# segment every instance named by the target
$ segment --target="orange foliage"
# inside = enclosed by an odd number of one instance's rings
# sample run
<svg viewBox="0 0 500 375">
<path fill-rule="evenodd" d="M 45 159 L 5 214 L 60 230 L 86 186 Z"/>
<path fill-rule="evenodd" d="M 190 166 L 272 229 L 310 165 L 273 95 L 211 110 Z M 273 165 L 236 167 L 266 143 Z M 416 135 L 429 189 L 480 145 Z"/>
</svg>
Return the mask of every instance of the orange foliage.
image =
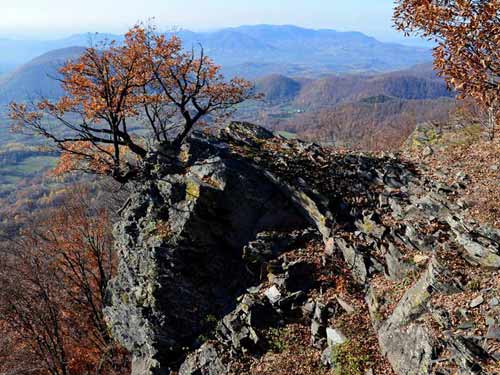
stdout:
<svg viewBox="0 0 500 375">
<path fill-rule="evenodd" d="M 17 131 L 28 130 L 52 140 L 64 153 L 60 172 L 81 169 L 96 173 L 107 173 L 122 183 L 135 178 L 140 170 L 140 162 L 124 160 L 123 153 L 128 150 L 140 160 L 146 157 L 145 143 L 135 134 L 129 133 L 128 122 L 144 127 L 152 136 L 152 140 L 170 146 L 175 154 L 195 126 L 203 123 L 201 119 L 210 114 L 212 118 L 221 118 L 230 114 L 235 105 L 254 96 L 250 82 L 237 78 L 227 81 L 220 72 L 220 68 L 202 52 L 198 53 L 185 51 L 179 38 L 175 37 L 168 39 L 163 35 L 157 34 L 154 29 L 135 26 L 126 33 L 124 42 L 121 46 L 111 42 L 87 49 L 80 58 L 67 64 L 60 69 L 62 86 L 66 94 L 55 103 L 45 99 L 31 105 L 12 103 L 10 113 Z M 46 122 L 47 118 L 59 123 L 69 134 L 53 128 Z"/>
<path fill-rule="evenodd" d="M 107 285 L 115 269 L 116 260 L 112 247 L 108 210 L 89 205 L 85 190 L 76 189 L 74 193 L 67 196 L 62 206 L 42 213 L 32 226 L 24 230 L 20 239 L 13 245 L 9 254 L 1 257 L 0 279 L 3 287 L 0 293 L 0 333 L 9 349 L 4 353 L 0 353 L 0 373 L 7 373 L 19 364 L 20 358 L 38 370 L 31 371 L 37 374 L 86 374 L 90 373 L 121 374 L 128 369 L 128 355 L 118 348 L 109 335 L 102 313 Z M 27 371 L 27 364 L 22 370 Z"/>
<path fill-rule="evenodd" d="M 492 111 L 492 121 L 500 121 L 500 0 L 486 0 L 482 1 L 470 0 L 398 0 L 394 16 L 397 28 L 407 33 L 416 32 L 436 41 L 439 45 L 434 49 L 435 65 L 436 69 L 445 77 L 449 85 L 453 87 L 460 93 L 462 98 L 469 96 L 473 97 L 477 102 Z"/>
</svg>

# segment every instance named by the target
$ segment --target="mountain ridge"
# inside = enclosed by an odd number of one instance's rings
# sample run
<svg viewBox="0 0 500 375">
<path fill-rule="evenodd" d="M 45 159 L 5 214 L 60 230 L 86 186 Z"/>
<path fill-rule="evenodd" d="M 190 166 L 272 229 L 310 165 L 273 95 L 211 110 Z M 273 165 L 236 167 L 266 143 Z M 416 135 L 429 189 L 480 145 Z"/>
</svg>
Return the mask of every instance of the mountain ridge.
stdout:
<svg viewBox="0 0 500 375">
<path fill-rule="evenodd" d="M 34 96 L 42 96 L 50 98 L 56 98 L 62 96 L 64 92 L 56 78 L 58 74 L 58 70 L 63 64 L 69 60 L 77 58 L 86 50 L 82 47 L 73 46 L 61 49 L 53 50 L 42 55 L 19 67 L 9 74 L 0 79 L 0 104 L 6 104 L 12 101 L 22 101 Z"/>
<path fill-rule="evenodd" d="M 359 32 L 346 32 L 329 29 L 309 29 L 291 25 L 244 25 L 239 27 L 225 28 L 208 32 L 196 32 L 185 30 L 164 33 L 168 35 L 178 34 L 188 49 L 201 43 L 209 55 L 219 64 L 232 71 L 242 64 L 254 62 L 265 64 L 282 65 L 282 74 L 293 68 L 301 67 L 303 71 L 307 70 L 338 71 L 338 72 L 375 70 L 382 71 L 398 69 L 431 60 L 430 49 L 406 46 L 401 44 L 381 42 L 374 38 Z M 66 38 L 48 41 L 18 40 L 0 39 L 0 46 L 5 53 L 0 58 L 0 66 L 10 66 L 23 64 L 34 58 L 51 50 L 65 48 L 72 46 L 88 46 L 91 40 L 97 43 L 106 39 L 121 42 L 124 36 L 115 34 L 84 33 L 72 35 Z M 262 68 L 259 75 L 268 74 L 269 70 Z"/>
</svg>

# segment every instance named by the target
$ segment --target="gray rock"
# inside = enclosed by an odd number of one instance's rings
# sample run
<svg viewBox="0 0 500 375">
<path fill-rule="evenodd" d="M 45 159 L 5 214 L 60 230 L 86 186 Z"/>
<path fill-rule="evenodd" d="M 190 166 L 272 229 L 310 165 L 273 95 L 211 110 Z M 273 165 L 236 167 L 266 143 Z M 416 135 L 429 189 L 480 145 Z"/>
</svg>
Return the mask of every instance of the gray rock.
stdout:
<svg viewBox="0 0 500 375">
<path fill-rule="evenodd" d="M 332 357 L 332 352 L 330 347 L 326 347 L 323 351 L 321 355 L 321 363 L 327 368 L 331 368 L 333 364 Z"/>
<path fill-rule="evenodd" d="M 328 346 L 332 347 L 343 344 L 348 341 L 347 340 L 347 339 L 344 335 L 339 329 L 331 328 L 327 328 L 326 330 L 327 342 Z"/>
<path fill-rule="evenodd" d="M 475 326 L 474 322 L 470 321 L 467 321 L 462 323 L 457 326 L 456 325 L 456 329 L 461 330 L 470 330 L 474 328 L 475 328 Z"/>
<path fill-rule="evenodd" d="M 384 226 L 378 223 L 378 219 L 376 215 L 372 211 L 372 213 L 364 215 L 363 219 L 356 222 L 356 226 L 360 232 L 364 233 L 378 239 L 382 239 L 387 230 Z"/>
<path fill-rule="evenodd" d="M 223 363 L 219 353 L 214 345 L 210 343 L 205 343 L 197 350 L 189 355 L 188 356 L 179 369 L 179 375 L 226 375 L 229 369 Z"/>
<path fill-rule="evenodd" d="M 236 355 L 257 350 L 260 340 L 258 330 L 271 325 L 276 319 L 276 315 L 270 305 L 266 300 L 261 300 L 255 296 L 246 294 L 242 297 L 241 301 L 233 311 L 225 316 L 219 324 L 216 331 L 216 336 L 220 342 L 230 347 L 230 351 Z"/>
<path fill-rule="evenodd" d="M 389 243 L 388 248 L 385 255 L 387 274 L 390 279 L 396 281 L 404 279 L 409 272 L 415 268 L 403 260 L 403 256 L 399 250 L 391 243 Z"/>
<path fill-rule="evenodd" d="M 484 303 L 484 297 L 481 295 L 479 295 L 479 296 L 475 298 L 470 302 L 469 306 L 472 308 L 478 307 L 479 306 Z"/>
<path fill-rule="evenodd" d="M 487 332 L 486 337 L 487 338 L 496 340 L 500 342 L 500 325 L 490 325 Z"/>
<path fill-rule="evenodd" d="M 457 173 L 455 177 L 458 181 L 463 182 L 465 182 L 469 180 L 469 178 L 467 174 L 463 171 L 461 171 Z"/>
<path fill-rule="evenodd" d="M 333 307 L 305 301 L 309 294 L 319 298 L 328 282 L 314 279 L 319 264 L 302 259 L 289 262 L 283 254 L 289 250 L 297 250 L 318 239 L 324 242 L 324 272 L 337 272 L 336 258 L 341 254 L 366 295 L 370 316 L 382 350 L 398 375 L 427 374 L 436 356 L 447 345 L 452 348 L 463 371 L 470 371 L 480 361 L 472 343 L 451 336 L 445 344 L 423 323 L 433 318 L 442 331 L 450 329 L 450 317 L 432 306 L 432 294 L 454 294 L 462 287 L 433 256 L 437 249 L 459 248 L 470 263 L 500 269 L 500 231 L 467 222 L 465 208 L 450 202 L 448 196 L 454 190 L 419 176 L 398 159 L 357 154 L 340 155 L 329 153 L 316 144 L 277 138 L 267 130 L 244 123 L 232 123 L 214 136 L 194 133 L 185 146 L 186 161 L 171 162 L 164 147 L 150 154 L 144 164 L 144 179 L 131 187 L 132 194 L 115 229 L 115 242 L 119 258 L 118 273 L 110 285 L 105 315 L 113 336 L 132 353 L 132 371 L 134 375 L 156 374 L 182 363 L 180 375 L 218 375 L 226 372 L 225 356 L 261 355 L 263 331 L 302 316 L 311 320 L 311 343 L 321 350 L 333 338 L 333 329 L 327 330 L 328 319 L 343 309 L 350 314 L 360 313 L 340 299 Z M 405 280 L 411 270 L 419 270 L 425 263 L 413 265 L 405 261 L 406 249 L 420 251 L 428 260 L 427 269 L 405 293 L 386 320 L 383 309 L 387 301 L 376 298 L 375 285 L 369 285 L 375 273 L 385 271 L 391 280 Z M 389 213 L 399 222 L 394 228 L 386 228 L 378 217 Z M 216 340 L 197 349 L 200 336 L 208 333 Z M 207 317 L 219 322 L 214 332 L 207 332 Z M 430 222 L 439 224 L 440 230 L 427 234 Z"/>
<path fill-rule="evenodd" d="M 315 302 L 311 300 L 308 300 L 302 307 L 302 311 L 304 316 L 307 318 L 311 318 L 314 312 L 315 308 Z"/>
<path fill-rule="evenodd" d="M 311 344 L 316 347 L 320 348 L 324 345 L 326 338 L 327 309 L 325 305 L 316 301 L 313 317 L 311 324 Z"/>
<path fill-rule="evenodd" d="M 267 289 L 264 293 L 271 303 L 272 304 L 274 304 L 278 302 L 282 297 L 281 293 L 278 288 L 274 285 L 271 288 Z"/>
<path fill-rule="evenodd" d="M 446 334 L 446 339 L 448 343 L 448 348 L 452 354 L 453 361 L 466 373 L 478 374 L 482 374 L 482 368 L 480 364 L 490 358 L 489 354 L 481 347 L 470 338 L 462 336 L 454 336 L 449 333 Z"/>
<path fill-rule="evenodd" d="M 150 174 L 161 174 L 135 186 L 128 205 L 122 212 L 122 218 L 115 228 L 116 247 L 120 257 L 117 275 L 110 285 L 109 292 L 110 306 L 104 311 L 114 336 L 140 361 L 142 367 L 168 366 L 170 360 L 175 361 L 185 348 L 194 344 L 201 333 L 206 316 L 212 315 L 218 317 L 232 305 L 240 292 L 257 283 L 261 275 L 251 270 L 251 263 L 243 257 L 243 248 L 255 239 L 256 233 L 285 231 L 291 228 L 308 229 L 310 219 L 297 209 L 297 203 L 278 186 L 265 177 L 263 171 L 249 163 L 226 156 L 222 157 L 212 155 L 226 152 L 206 140 L 193 139 L 190 145 L 190 153 L 199 160 L 184 174 L 171 174 L 163 175 L 152 166 Z M 253 341 L 254 337 L 250 331 L 247 336 Z M 232 230 L 227 230 L 229 222 Z M 141 375 L 149 373 L 145 369 Z"/>
<path fill-rule="evenodd" d="M 356 311 L 354 307 L 350 304 L 344 300 L 339 296 L 336 296 L 336 299 L 339 304 L 345 312 L 349 314 L 353 314 Z"/>
<path fill-rule="evenodd" d="M 450 226 L 455 236 L 457 243 L 461 245 L 465 250 L 467 259 L 474 264 L 478 264 L 488 268 L 500 269 L 500 243 L 497 238 L 496 231 L 490 231 L 484 228 L 478 232 L 478 231 L 468 228 L 461 219 L 452 215 L 450 215 L 445 219 Z M 485 230 L 487 231 L 487 236 L 482 235 Z M 482 243 L 478 241 L 481 239 Z"/>
<path fill-rule="evenodd" d="M 354 247 L 347 244 L 345 240 L 341 238 L 338 238 L 334 240 L 336 244 L 341 251 L 346 262 L 348 266 L 352 271 L 354 277 L 359 283 L 363 284 L 366 282 L 369 275 L 364 255 L 358 250 Z"/>
<path fill-rule="evenodd" d="M 428 145 L 424 147 L 422 151 L 422 155 L 425 157 L 428 157 L 434 154 L 434 149 L 433 151 L 432 147 L 428 146 Z"/>
<path fill-rule="evenodd" d="M 428 308 L 428 303 L 433 293 L 443 293 L 447 294 L 459 292 L 460 288 L 448 274 L 435 258 L 429 262 L 428 268 L 415 285 L 406 292 L 389 318 L 382 323 L 373 324 L 378 327 L 378 337 L 382 351 L 387 357 L 397 374 L 420 374 L 429 373 L 431 366 L 436 340 L 425 325 L 417 322 L 418 317 L 425 313 Z M 372 305 L 371 310 L 375 310 L 376 302 L 372 299 L 368 301 Z"/>
<path fill-rule="evenodd" d="M 443 309 L 433 309 L 435 308 L 431 309 L 431 313 L 432 317 L 437 324 L 444 330 L 447 330 L 451 328 L 452 324 L 451 318 L 447 311 Z"/>
</svg>

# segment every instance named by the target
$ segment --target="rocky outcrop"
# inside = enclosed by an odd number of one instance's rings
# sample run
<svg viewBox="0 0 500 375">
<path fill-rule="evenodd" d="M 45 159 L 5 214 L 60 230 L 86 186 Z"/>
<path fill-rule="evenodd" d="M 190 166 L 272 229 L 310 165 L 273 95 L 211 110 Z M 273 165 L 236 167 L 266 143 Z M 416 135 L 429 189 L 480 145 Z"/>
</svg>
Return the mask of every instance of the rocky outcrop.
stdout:
<svg viewBox="0 0 500 375">
<path fill-rule="evenodd" d="M 484 267 L 483 277 L 498 278 L 500 251 L 500 231 L 468 222 L 466 208 L 453 201 L 459 187 L 449 188 L 420 177 L 414 168 L 391 156 L 377 158 L 360 154 L 340 154 L 313 144 L 276 137 L 265 129 L 242 123 L 232 123 L 214 136 L 193 134 L 175 168 L 162 150 L 151 154 L 144 171 L 146 178 L 135 186 L 115 230 L 116 244 L 120 257 L 118 273 L 109 290 L 109 305 L 105 313 L 113 335 L 134 355 L 133 374 L 222 374 L 231 373 L 241 358 L 260 358 L 271 346 L 268 332 L 293 322 L 310 328 L 310 344 L 323 354 L 323 362 L 330 366 L 340 366 L 339 357 L 347 346 L 370 334 L 380 345 L 380 356 L 396 374 L 450 374 L 457 369 L 486 373 L 499 354 L 488 346 L 491 338 L 478 339 L 478 331 L 457 328 L 466 321 L 485 321 L 497 308 L 486 303 L 470 308 L 469 270 Z M 358 337 L 345 321 L 350 317 L 365 315 L 369 310 L 371 322 Z M 338 277 L 345 281 L 353 291 L 350 304 L 338 294 Z M 484 300 L 498 298 L 498 286 L 481 290 Z M 497 332 L 498 319 L 489 319 L 488 332 Z M 456 315 L 461 308 L 455 300 L 466 300 L 462 318 Z M 388 373 L 371 365 L 362 370 L 373 373 Z"/>
</svg>

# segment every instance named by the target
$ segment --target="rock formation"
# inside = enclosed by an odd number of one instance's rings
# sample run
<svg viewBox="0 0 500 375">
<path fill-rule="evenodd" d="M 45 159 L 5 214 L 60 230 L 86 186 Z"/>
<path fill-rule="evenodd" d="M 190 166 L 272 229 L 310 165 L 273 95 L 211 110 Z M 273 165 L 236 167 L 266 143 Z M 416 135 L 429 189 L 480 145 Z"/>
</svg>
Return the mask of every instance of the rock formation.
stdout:
<svg viewBox="0 0 500 375">
<path fill-rule="evenodd" d="M 420 177 L 416 169 L 392 156 L 379 157 L 341 153 L 297 140 L 287 140 L 250 124 L 232 123 L 215 135 L 193 134 L 176 163 L 183 167 L 173 170 L 166 150 L 152 153 L 144 169 L 145 178 L 135 185 L 114 232 L 120 259 L 118 273 L 109 290 L 109 306 L 104 313 L 115 338 L 133 354 L 133 374 L 214 375 L 248 373 L 250 365 L 271 349 L 270 332 L 293 322 L 309 328 L 310 347 L 322 354 L 322 366 L 337 367 L 342 374 L 339 350 L 363 337 L 379 344 L 370 361 L 359 362 L 360 374 L 448 374 L 491 373 L 500 360 L 499 333 L 500 231 L 468 221 L 466 206 L 458 199 L 460 186 L 446 187 Z M 348 324 L 350 318 L 358 321 L 359 327 Z"/>
</svg>

